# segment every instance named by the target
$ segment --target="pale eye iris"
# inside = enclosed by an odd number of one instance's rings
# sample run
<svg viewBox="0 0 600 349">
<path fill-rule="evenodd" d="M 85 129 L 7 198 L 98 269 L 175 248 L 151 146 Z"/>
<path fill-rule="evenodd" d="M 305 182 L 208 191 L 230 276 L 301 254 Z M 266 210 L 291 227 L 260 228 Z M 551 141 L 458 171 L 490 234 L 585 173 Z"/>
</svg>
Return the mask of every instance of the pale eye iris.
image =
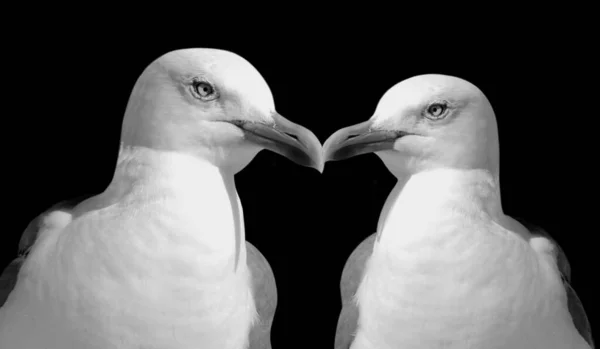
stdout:
<svg viewBox="0 0 600 349">
<path fill-rule="evenodd" d="M 434 118 L 438 118 L 442 116 L 448 107 L 444 104 L 438 103 L 434 103 L 436 104 L 433 104 L 427 108 L 427 113 L 429 117 Z"/>
<path fill-rule="evenodd" d="M 213 87 L 209 84 L 205 82 L 196 82 L 194 85 L 195 92 L 202 97 L 207 97 L 213 94 L 215 92 L 214 91 Z"/>
</svg>

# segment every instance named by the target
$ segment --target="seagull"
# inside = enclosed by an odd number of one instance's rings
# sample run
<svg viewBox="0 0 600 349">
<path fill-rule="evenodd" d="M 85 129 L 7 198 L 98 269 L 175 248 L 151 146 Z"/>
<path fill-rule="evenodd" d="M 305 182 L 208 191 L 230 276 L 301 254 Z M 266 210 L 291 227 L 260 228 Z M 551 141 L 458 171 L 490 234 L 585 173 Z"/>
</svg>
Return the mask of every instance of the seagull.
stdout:
<svg viewBox="0 0 600 349">
<path fill-rule="evenodd" d="M 27 255 L 9 265 L 2 277 L 0 319 L 0 348 L 23 349 L 111 348 L 182 349 L 270 349 L 270 331 L 277 301 L 275 281 L 271 268 L 261 253 L 245 239 L 243 212 L 233 178 L 264 148 L 282 155 L 298 164 L 323 171 L 321 144 L 311 131 L 286 119 L 275 111 L 273 96 L 265 80 L 247 60 L 229 51 L 205 48 L 191 48 L 168 52 L 151 63 L 137 80 L 125 111 L 117 163 L 113 179 L 104 192 L 76 204 L 63 203 L 36 218 L 29 226 L 21 240 L 21 248 Z"/>
<path fill-rule="evenodd" d="M 396 84 L 382 96 L 372 117 L 367 121 L 338 130 L 323 144 L 324 161 L 336 161 L 367 153 L 376 153 L 398 181 L 382 209 L 376 233 L 365 239 L 351 254 L 342 272 L 341 282 L 342 310 L 338 320 L 335 349 L 461 348 L 466 349 L 571 349 L 594 348 L 589 324 L 581 302 L 570 285 L 570 269 L 563 251 L 543 230 L 527 228 L 517 220 L 504 214 L 501 206 L 499 175 L 499 146 L 496 118 L 488 99 L 476 86 L 460 78 L 446 75 L 428 74 L 411 77 Z"/>
</svg>

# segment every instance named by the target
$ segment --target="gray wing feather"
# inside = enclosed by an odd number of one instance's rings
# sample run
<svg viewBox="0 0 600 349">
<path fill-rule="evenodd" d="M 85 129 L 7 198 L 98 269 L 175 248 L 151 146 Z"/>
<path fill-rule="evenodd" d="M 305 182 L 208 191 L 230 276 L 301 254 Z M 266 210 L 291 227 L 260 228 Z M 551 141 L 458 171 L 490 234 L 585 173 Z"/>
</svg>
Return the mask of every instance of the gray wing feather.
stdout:
<svg viewBox="0 0 600 349">
<path fill-rule="evenodd" d="M 277 293 L 274 275 L 265 257 L 250 243 L 246 241 L 247 257 L 247 264 L 252 277 L 253 295 L 258 315 L 258 319 L 250 333 L 249 349 L 271 349 L 271 341 L 270 334 L 277 303 Z"/>
<path fill-rule="evenodd" d="M 359 311 L 357 305 L 354 300 L 354 297 L 362 279 L 366 263 L 372 254 L 373 248 L 377 234 L 373 234 L 367 238 L 352 252 L 345 265 L 342 274 L 340 286 L 342 302 L 342 310 L 338 320 L 335 339 L 335 349 L 349 349 L 357 330 L 358 324 Z"/>
<path fill-rule="evenodd" d="M 20 269 L 30 250 L 36 241 L 41 229 L 43 228 L 43 222 L 45 217 L 52 212 L 59 210 L 62 211 L 70 212 L 81 202 L 90 197 L 90 194 L 72 199 L 60 202 L 54 205 L 43 213 L 34 218 L 28 225 L 24 231 L 19 242 L 18 251 L 18 257 L 14 260 L 5 268 L 0 277 L 0 306 L 1 308 L 16 285 Z"/>
<path fill-rule="evenodd" d="M 570 284 L 571 280 L 571 269 L 566 255 L 559 245 L 548 233 L 538 226 L 526 221 L 523 218 L 513 217 L 526 227 L 530 231 L 532 235 L 542 236 L 550 241 L 554 245 L 555 258 L 563 283 L 567 296 L 568 304 L 568 308 L 575 326 L 577 330 L 580 334 L 591 347 L 593 349 L 595 348 L 591 331 L 591 327 L 582 303 L 575 291 Z"/>
</svg>

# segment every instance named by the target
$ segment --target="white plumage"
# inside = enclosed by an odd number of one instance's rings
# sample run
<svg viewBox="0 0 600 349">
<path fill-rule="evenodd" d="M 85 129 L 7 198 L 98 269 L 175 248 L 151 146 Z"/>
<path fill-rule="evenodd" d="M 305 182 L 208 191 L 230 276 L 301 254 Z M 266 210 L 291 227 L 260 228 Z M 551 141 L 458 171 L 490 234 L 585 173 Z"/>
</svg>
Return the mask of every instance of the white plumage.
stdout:
<svg viewBox="0 0 600 349">
<path fill-rule="evenodd" d="M 136 83 L 124 117 L 120 151 L 113 180 L 105 191 L 70 208 L 59 207 L 42 216 L 30 244 L 35 241 L 18 274 L 18 281 L 0 311 L 0 348 L 22 349 L 115 348 L 238 349 L 270 348 L 270 329 L 276 303 L 276 292 L 272 272 L 260 252 L 246 242 L 241 204 L 235 188 L 234 174 L 244 168 L 261 149 L 269 149 L 284 155 L 300 164 L 321 169 L 320 143 L 310 131 L 285 119 L 275 112 L 272 95 L 266 83 L 250 63 L 233 53 L 211 49 L 188 49 L 170 52 L 153 62 L 143 73 Z"/>
<path fill-rule="evenodd" d="M 369 121 L 339 130 L 326 141 L 324 147 L 325 160 L 338 160 L 373 151 L 399 180 L 385 203 L 379 222 L 377 236 L 368 237 L 353 253 L 346 264 L 342 278 L 343 309 L 338 324 L 336 349 L 458 348 L 466 349 L 591 349 L 591 336 L 583 308 L 567 281 L 563 284 L 556 258 L 564 258 L 558 246 L 546 237 L 537 237 L 517 221 L 503 213 L 500 197 L 498 136 L 495 116 L 489 102 L 478 88 L 464 80 L 444 75 L 423 75 L 408 79 L 391 88 L 382 98 L 373 116 Z M 571 301 L 579 306 L 580 313 L 570 314 Z M 582 328 L 575 328 L 574 317 L 585 320 Z"/>
</svg>

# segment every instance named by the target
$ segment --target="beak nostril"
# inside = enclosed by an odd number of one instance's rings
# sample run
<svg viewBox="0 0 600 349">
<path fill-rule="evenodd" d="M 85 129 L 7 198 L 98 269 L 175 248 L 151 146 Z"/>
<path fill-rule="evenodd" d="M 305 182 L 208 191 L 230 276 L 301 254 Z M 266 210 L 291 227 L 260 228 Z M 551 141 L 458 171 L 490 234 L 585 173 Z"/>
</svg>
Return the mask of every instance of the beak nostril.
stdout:
<svg viewBox="0 0 600 349">
<path fill-rule="evenodd" d="M 291 133 L 285 132 L 284 132 L 285 134 L 293 138 L 298 141 L 298 137 L 295 135 Z"/>
<path fill-rule="evenodd" d="M 359 135 L 349 135 L 347 138 L 348 140 L 354 138 L 358 136 Z"/>
</svg>

